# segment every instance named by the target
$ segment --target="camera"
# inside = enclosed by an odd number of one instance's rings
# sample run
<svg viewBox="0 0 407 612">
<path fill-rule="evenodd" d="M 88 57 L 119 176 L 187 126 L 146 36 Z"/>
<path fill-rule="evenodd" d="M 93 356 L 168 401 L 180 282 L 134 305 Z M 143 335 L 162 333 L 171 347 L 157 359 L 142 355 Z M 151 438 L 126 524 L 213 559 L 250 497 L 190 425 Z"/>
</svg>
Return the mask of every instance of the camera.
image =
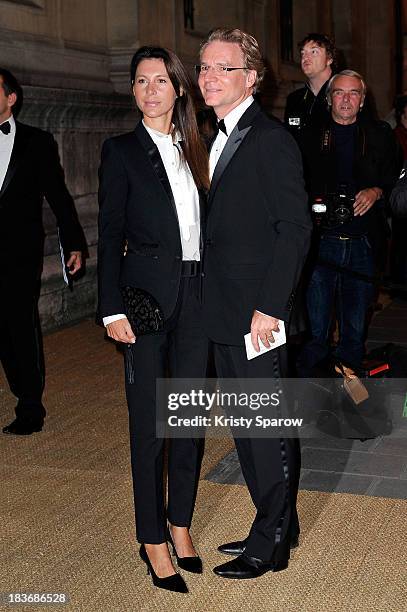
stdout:
<svg viewBox="0 0 407 612">
<path fill-rule="evenodd" d="M 354 211 L 353 206 L 355 201 L 354 197 L 348 194 L 346 187 L 342 186 L 336 193 L 329 193 L 322 197 L 315 197 L 312 202 L 311 208 L 313 216 L 314 222 L 318 227 L 329 229 L 340 226 L 351 220 L 354 215 Z"/>
</svg>

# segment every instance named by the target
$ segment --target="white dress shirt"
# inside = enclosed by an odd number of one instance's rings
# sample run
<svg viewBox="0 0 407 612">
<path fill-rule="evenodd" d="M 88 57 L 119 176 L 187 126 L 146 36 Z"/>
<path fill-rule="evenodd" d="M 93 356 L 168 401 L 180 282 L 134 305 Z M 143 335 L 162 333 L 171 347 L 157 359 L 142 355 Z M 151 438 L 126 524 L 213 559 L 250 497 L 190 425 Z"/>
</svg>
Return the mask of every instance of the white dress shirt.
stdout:
<svg viewBox="0 0 407 612">
<path fill-rule="evenodd" d="M 7 135 L 0 131 L 0 189 L 1 189 L 7 172 L 10 161 L 15 138 L 16 128 L 15 121 L 12 115 L 11 117 L 2 123 L 5 123 L 7 120 L 10 124 L 10 131 Z"/>
<path fill-rule="evenodd" d="M 164 134 L 146 126 L 143 120 L 143 125 L 158 148 L 162 160 L 169 180 L 176 207 L 180 232 L 183 260 L 200 260 L 200 252 L 199 248 L 200 232 L 199 195 L 191 173 L 187 163 L 182 161 L 180 154 L 180 137 L 176 134 L 174 140 L 171 134 Z"/>
<path fill-rule="evenodd" d="M 209 163 L 210 167 L 210 177 L 212 180 L 213 173 L 219 159 L 228 139 L 228 138 L 244 113 L 254 101 L 253 96 L 250 96 L 242 102 L 225 116 L 224 119 L 227 135 L 220 130 L 211 147 Z"/>
<path fill-rule="evenodd" d="M 180 232 L 183 260 L 200 260 L 200 220 L 199 195 L 195 183 L 188 165 L 180 156 L 180 138 L 176 134 L 174 140 L 172 134 L 165 134 L 148 127 L 143 120 L 143 125 L 158 148 L 171 188 L 175 202 Z M 102 318 L 105 326 L 117 320 L 125 318 L 125 314 L 121 313 Z"/>
</svg>

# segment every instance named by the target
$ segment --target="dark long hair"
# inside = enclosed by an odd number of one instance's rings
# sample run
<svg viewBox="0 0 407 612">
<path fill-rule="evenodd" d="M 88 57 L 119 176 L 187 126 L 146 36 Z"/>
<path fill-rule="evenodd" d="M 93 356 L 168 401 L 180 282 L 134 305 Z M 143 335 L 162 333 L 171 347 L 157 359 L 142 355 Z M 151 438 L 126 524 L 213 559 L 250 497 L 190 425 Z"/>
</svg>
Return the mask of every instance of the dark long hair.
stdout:
<svg viewBox="0 0 407 612">
<path fill-rule="evenodd" d="M 208 155 L 204 144 L 199 134 L 196 118 L 193 96 L 193 88 L 192 81 L 187 71 L 175 53 L 165 48 L 158 47 L 142 46 L 133 56 L 130 69 L 131 85 L 134 85 L 137 66 L 143 59 L 162 59 L 177 96 L 175 102 L 172 120 L 176 130 L 180 133 L 183 143 L 183 155 L 188 164 L 195 182 L 198 188 L 209 189 Z"/>
</svg>

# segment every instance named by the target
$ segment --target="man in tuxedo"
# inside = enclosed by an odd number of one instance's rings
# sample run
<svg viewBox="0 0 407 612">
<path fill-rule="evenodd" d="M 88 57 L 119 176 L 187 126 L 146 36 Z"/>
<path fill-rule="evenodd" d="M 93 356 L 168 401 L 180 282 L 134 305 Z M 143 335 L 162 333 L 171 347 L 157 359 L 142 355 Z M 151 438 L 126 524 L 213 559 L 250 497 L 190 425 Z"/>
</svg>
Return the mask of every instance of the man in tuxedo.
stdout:
<svg viewBox="0 0 407 612">
<path fill-rule="evenodd" d="M 0 358 L 11 390 L 18 400 L 16 408 L 16 419 L 2 430 L 6 434 L 28 435 L 41 430 L 46 412 L 42 402 L 45 371 L 38 306 L 43 259 L 44 231 L 42 220 L 42 203 L 45 196 L 56 217 L 67 266 L 71 275 L 81 269 L 85 240 L 72 199 L 66 187 L 55 140 L 48 132 L 20 123 L 16 119 L 22 104 L 22 90 L 17 80 L 8 70 L 0 68 L 0 253 L 2 264 L 0 275 Z"/>
<path fill-rule="evenodd" d="M 244 335 L 250 332 L 253 345 L 258 352 L 260 342 L 269 347 L 280 320 L 289 323 L 297 283 L 309 245 L 311 227 L 303 181 L 300 155 L 294 140 L 279 121 L 267 117 L 252 96 L 263 77 L 264 68 L 257 42 L 253 37 L 239 30 L 216 29 L 212 32 L 201 48 L 200 64 L 197 68 L 200 89 L 207 105 L 213 107 L 218 119 L 219 131 L 210 149 L 211 186 L 208 197 L 208 211 L 202 285 L 202 304 L 204 328 L 213 342 L 216 368 L 219 378 L 269 378 L 285 376 L 285 347 L 275 349 L 248 361 L 244 344 Z M 236 437 L 235 442 L 243 473 L 257 512 L 247 539 L 220 546 L 218 550 L 238 557 L 213 569 L 215 573 L 225 578 L 254 578 L 270 570 L 277 571 L 287 567 L 291 547 L 297 545 L 299 529 L 296 507 L 300 462 L 299 444 L 297 439 L 262 439 Z"/>
</svg>

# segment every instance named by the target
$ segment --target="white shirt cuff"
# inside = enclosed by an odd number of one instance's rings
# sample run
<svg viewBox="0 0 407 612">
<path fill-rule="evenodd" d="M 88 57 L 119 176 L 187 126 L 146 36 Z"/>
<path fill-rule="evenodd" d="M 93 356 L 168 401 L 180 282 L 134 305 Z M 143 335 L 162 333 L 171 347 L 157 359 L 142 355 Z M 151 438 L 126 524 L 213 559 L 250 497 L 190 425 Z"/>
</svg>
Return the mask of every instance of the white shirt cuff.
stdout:
<svg viewBox="0 0 407 612">
<path fill-rule="evenodd" d="M 105 317 L 103 317 L 103 323 L 105 327 L 109 324 L 115 321 L 126 318 L 126 315 L 124 314 L 115 314 L 117 315 L 112 315 Z"/>
<path fill-rule="evenodd" d="M 265 313 L 264 313 L 261 311 L 257 310 L 255 311 L 263 315 L 268 316 L 272 316 L 270 315 L 269 315 Z"/>
</svg>

